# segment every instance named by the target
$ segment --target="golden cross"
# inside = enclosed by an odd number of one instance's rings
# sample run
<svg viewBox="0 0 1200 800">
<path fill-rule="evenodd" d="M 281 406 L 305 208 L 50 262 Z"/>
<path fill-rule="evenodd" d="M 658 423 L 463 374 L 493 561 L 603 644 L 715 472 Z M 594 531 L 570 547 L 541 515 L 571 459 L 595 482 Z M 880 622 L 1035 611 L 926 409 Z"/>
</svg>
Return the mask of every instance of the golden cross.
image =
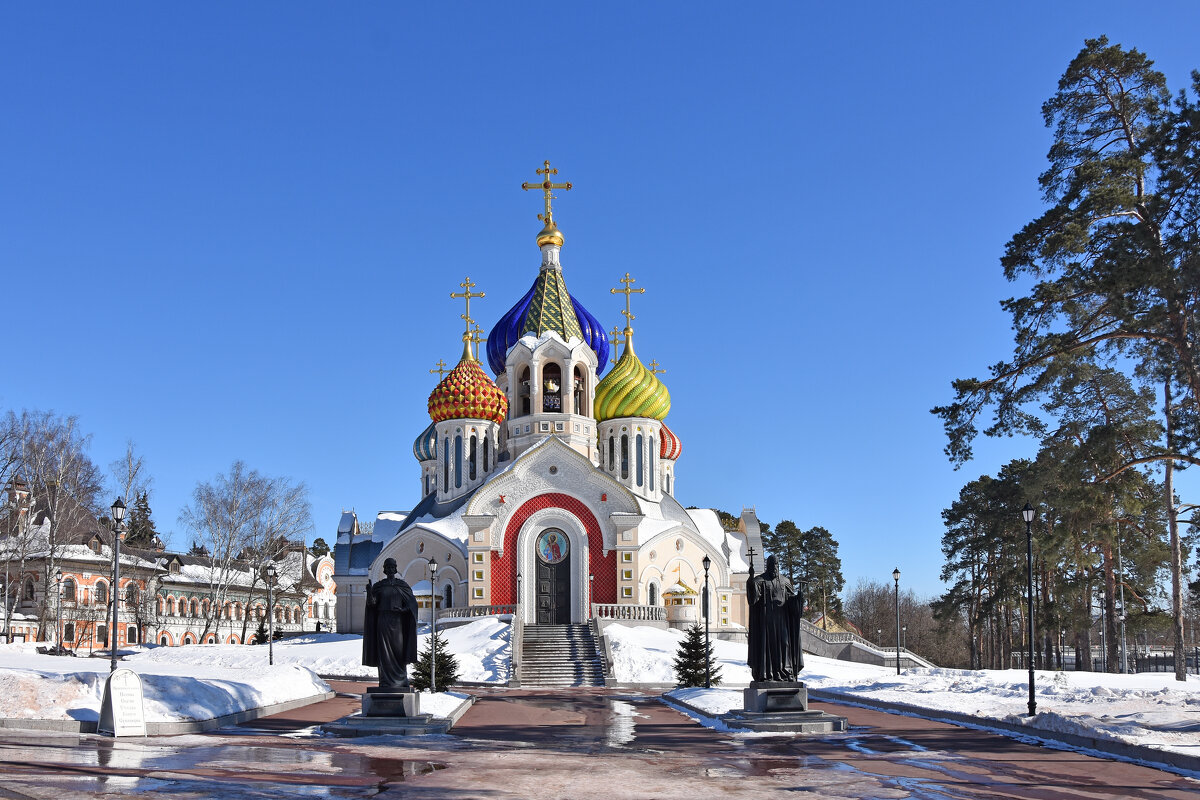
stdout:
<svg viewBox="0 0 1200 800">
<path fill-rule="evenodd" d="M 445 368 L 446 366 L 444 360 L 440 359 L 436 364 L 437 369 L 428 370 L 431 374 L 436 372 L 439 376 L 439 382 L 449 370 Z"/>
<path fill-rule="evenodd" d="M 612 294 L 623 293 L 626 297 L 626 308 L 621 312 L 627 317 L 626 329 L 630 331 L 630 324 L 635 317 L 631 312 L 630 307 L 630 295 L 634 293 L 645 293 L 645 288 L 632 289 L 631 284 L 637 279 L 632 279 L 627 271 L 624 278 L 619 280 L 626 286 L 622 289 L 613 288 L 609 290 Z"/>
<path fill-rule="evenodd" d="M 619 326 L 614 326 L 613 330 L 610 333 L 610 341 L 612 349 L 615 351 L 619 341 L 621 333 L 621 330 Z"/>
<path fill-rule="evenodd" d="M 650 364 L 650 372 L 654 374 L 659 374 L 664 373 L 667 371 L 661 367 L 656 360 L 652 360 Z"/>
<path fill-rule="evenodd" d="M 538 169 L 537 174 L 546 176 L 543 182 L 537 183 L 523 182 L 522 190 L 540 189 L 544 192 L 545 214 L 538 214 L 538 219 L 550 224 L 553 220 L 552 215 L 551 201 L 556 198 L 552 193 L 553 189 L 569 190 L 573 188 L 572 183 L 568 182 L 554 184 L 550 181 L 550 175 L 558 175 L 558 169 L 551 169 L 549 160 L 545 160 L 543 169 Z"/>
<path fill-rule="evenodd" d="M 478 361 L 478 354 L 479 344 L 485 341 L 486 337 L 484 337 L 482 328 L 477 323 L 471 332 L 471 341 L 475 346 L 476 358 Z"/>
<path fill-rule="evenodd" d="M 473 293 L 469 290 L 477 285 L 472 282 L 469 277 L 465 277 L 464 282 L 459 284 L 465 291 L 461 293 L 456 293 L 452 292 L 450 295 L 452 299 L 465 299 L 465 313 L 459 316 L 466 322 L 466 326 L 463 338 L 464 342 L 470 341 L 470 326 L 474 321 L 470 316 L 469 311 L 470 299 L 474 297 L 482 298 L 486 296 L 484 292 Z"/>
</svg>

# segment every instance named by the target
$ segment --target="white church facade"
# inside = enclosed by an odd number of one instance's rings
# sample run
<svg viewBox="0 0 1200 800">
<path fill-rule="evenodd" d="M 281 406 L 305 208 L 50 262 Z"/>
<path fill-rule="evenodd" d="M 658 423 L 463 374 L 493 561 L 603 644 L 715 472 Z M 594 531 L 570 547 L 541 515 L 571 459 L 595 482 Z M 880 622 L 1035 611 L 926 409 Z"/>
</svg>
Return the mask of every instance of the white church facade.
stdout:
<svg viewBox="0 0 1200 800">
<path fill-rule="evenodd" d="M 679 625 L 698 620 L 708 559 L 709 621 L 715 631 L 739 631 L 746 625 L 745 583 L 752 551 L 756 570 L 762 570 L 759 524 L 752 510 L 743 511 L 736 531 L 723 528 L 714 510 L 684 508 L 676 499 L 676 466 L 683 450 L 678 435 L 665 424 L 672 398 L 655 370 L 646 368 L 635 351 L 630 297 L 643 292 L 626 273 L 615 293 L 626 295 L 619 359 L 602 325 L 567 289 L 560 257 L 564 239 L 551 214 L 552 189 L 570 189 L 570 184 L 553 184 L 548 161 L 541 182 L 524 186 L 545 192 L 544 226 L 536 238 L 542 259 L 532 287 L 490 330 L 483 354 L 474 352 L 470 303 L 475 285 L 468 278 L 452 296 L 466 301 L 462 359 L 434 388 L 427 401 L 431 422 L 414 441 L 420 499 L 410 512 L 380 512 L 370 534 L 362 534 L 353 511 L 342 514 L 335 551 L 338 627 L 340 632 L 361 632 L 367 581 L 381 579 L 384 559 L 395 558 L 400 576 L 415 587 L 417 597 L 453 614 L 518 613 L 525 625 L 561 625 L 601 618 L 657 620 Z"/>
</svg>

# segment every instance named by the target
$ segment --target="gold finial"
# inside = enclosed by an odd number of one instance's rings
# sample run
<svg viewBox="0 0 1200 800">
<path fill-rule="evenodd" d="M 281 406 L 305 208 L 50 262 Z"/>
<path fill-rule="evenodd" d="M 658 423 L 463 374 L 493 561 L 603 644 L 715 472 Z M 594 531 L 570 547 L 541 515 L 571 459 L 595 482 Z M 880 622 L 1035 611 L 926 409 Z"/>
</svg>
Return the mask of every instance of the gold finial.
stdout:
<svg viewBox="0 0 1200 800">
<path fill-rule="evenodd" d="M 477 323 L 471 332 L 471 341 L 475 346 L 475 355 L 477 361 L 478 357 L 479 344 L 486 340 L 482 329 Z"/>
<path fill-rule="evenodd" d="M 649 366 L 649 371 L 653 374 L 661 374 L 666 372 L 656 360 L 652 360 Z"/>
<path fill-rule="evenodd" d="M 626 326 L 623 332 L 625 336 L 626 346 L 629 347 L 631 343 L 632 330 L 631 323 L 636 317 L 632 314 L 630 304 L 630 296 L 634 293 L 646 293 L 644 288 L 633 289 L 631 285 L 637 279 L 632 279 L 627 271 L 624 278 L 619 281 L 626 285 L 621 289 L 613 288 L 609 290 L 613 294 L 621 293 L 626 295 L 626 307 L 622 312 L 627 318 Z"/>
<path fill-rule="evenodd" d="M 537 170 L 537 174 L 545 176 L 544 180 L 539 183 L 523 182 L 522 190 L 540 189 L 544 192 L 545 214 L 538 214 L 538 219 L 544 221 L 544 227 L 537 237 L 537 243 L 539 247 L 549 243 L 561 247 L 563 243 L 563 237 L 553 220 L 552 206 L 551 201 L 556 198 L 551 191 L 555 189 L 569 190 L 573 188 L 571 182 L 555 183 L 551 181 L 550 176 L 557 174 L 559 170 L 550 168 L 550 162 L 546 160 L 543 168 Z"/>
<path fill-rule="evenodd" d="M 452 299 L 465 299 L 465 313 L 459 316 L 465 321 L 465 330 L 462 338 L 464 343 L 464 359 L 476 360 L 472 353 L 471 346 L 472 337 L 471 326 L 475 321 L 470 316 L 469 312 L 470 298 L 475 297 L 482 298 L 486 296 L 484 292 L 474 293 L 470 291 L 476 284 L 472 282 L 469 277 L 465 277 L 464 281 L 458 285 L 465 290 L 461 293 L 450 293 Z"/>
<path fill-rule="evenodd" d="M 446 367 L 444 360 L 440 359 L 436 364 L 436 369 L 429 370 L 430 374 L 437 373 L 439 376 L 439 382 L 443 379 L 444 375 L 450 371 Z"/>
</svg>

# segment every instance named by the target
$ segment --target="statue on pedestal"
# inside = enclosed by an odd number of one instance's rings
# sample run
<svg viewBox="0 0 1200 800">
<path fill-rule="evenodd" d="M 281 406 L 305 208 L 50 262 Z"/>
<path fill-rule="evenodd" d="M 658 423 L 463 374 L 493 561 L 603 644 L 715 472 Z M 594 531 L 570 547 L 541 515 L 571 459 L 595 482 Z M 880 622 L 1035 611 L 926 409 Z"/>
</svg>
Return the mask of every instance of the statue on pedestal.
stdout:
<svg viewBox="0 0 1200 800">
<path fill-rule="evenodd" d="M 803 668 L 803 654 L 801 646 L 800 625 L 803 609 L 803 596 L 794 589 L 788 578 L 779 574 L 775 556 L 770 556 L 766 562 L 765 573 L 756 577 L 751 563 L 746 589 L 749 607 L 748 660 L 754 682 L 796 682 Z"/>
<path fill-rule="evenodd" d="M 409 691 L 407 664 L 417 661 L 417 604 L 411 587 L 402 579 L 396 578 L 397 562 L 389 557 L 384 563 L 385 579 L 373 584 L 368 580 L 364 631 L 362 664 L 369 666 L 377 666 L 379 674 L 379 689 L 386 691 Z"/>
</svg>

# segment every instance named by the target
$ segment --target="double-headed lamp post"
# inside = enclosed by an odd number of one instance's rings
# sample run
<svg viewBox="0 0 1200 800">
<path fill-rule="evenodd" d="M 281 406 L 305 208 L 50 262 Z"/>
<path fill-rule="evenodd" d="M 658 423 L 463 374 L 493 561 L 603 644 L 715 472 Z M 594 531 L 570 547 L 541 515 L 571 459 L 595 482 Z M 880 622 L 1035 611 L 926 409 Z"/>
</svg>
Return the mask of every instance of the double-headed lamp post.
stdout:
<svg viewBox="0 0 1200 800">
<path fill-rule="evenodd" d="M 437 648 L 438 639 L 436 629 L 437 596 L 436 589 L 436 575 L 439 564 L 435 558 L 431 558 L 429 562 L 431 581 L 431 634 L 430 693 L 436 693 L 436 670 Z"/>
<path fill-rule="evenodd" d="M 709 572 L 711 564 L 711 558 L 706 554 L 702 560 L 705 575 L 704 584 L 703 606 L 702 609 L 704 615 L 705 625 L 705 656 L 706 688 L 711 688 L 711 654 L 709 640 L 709 620 L 710 614 L 709 609 L 710 605 L 709 592 Z"/>
<path fill-rule="evenodd" d="M 57 654 L 62 655 L 62 604 L 63 600 L 62 589 L 63 573 L 61 569 L 57 569 L 55 576 L 57 592 L 57 610 L 56 633 L 56 650 Z"/>
<path fill-rule="evenodd" d="M 895 609 L 896 631 L 896 672 L 898 676 L 901 672 L 900 653 L 900 624 L 899 601 L 898 590 L 899 580 L 901 573 L 897 567 L 892 574 L 895 584 L 895 599 L 894 603 Z"/>
<path fill-rule="evenodd" d="M 110 657 L 110 673 L 115 671 L 117 667 L 117 645 L 118 623 L 120 544 L 123 535 L 121 528 L 126 511 L 126 506 L 119 496 L 110 507 L 111 529 L 113 533 L 113 546 L 112 587 L 110 593 L 110 599 L 112 611 L 109 633 Z"/>
<path fill-rule="evenodd" d="M 267 562 L 264 566 L 262 572 L 268 591 L 268 643 L 269 665 L 273 665 L 273 652 L 274 626 L 273 590 L 277 577 L 278 573 L 276 568 L 272 562 Z"/>
<path fill-rule="evenodd" d="M 1021 512 L 1027 528 L 1027 631 L 1028 689 L 1029 694 L 1028 705 L 1028 716 L 1036 716 L 1034 660 L 1034 639 L 1035 631 L 1033 614 L 1032 535 L 1032 524 L 1035 514 L 1034 508 L 1027 502 Z"/>
</svg>

